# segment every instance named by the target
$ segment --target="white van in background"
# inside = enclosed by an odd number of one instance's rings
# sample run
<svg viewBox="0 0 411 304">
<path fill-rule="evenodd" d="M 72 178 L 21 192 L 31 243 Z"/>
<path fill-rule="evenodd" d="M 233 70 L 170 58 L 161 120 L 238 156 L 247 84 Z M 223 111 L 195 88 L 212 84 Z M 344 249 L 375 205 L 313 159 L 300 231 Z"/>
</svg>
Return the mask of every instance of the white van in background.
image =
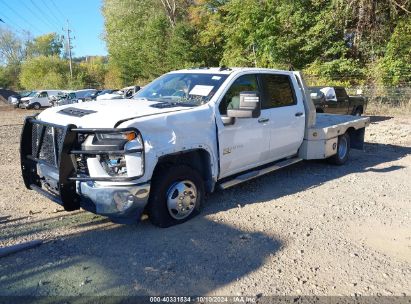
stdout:
<svg viewBox="0 0 411 304">
<path fill-rule="evenodd" d="M 34 109 L 38 110 L 42 107 L 47 107 L 51 106 L 50 99 L 53 96 L 57 96 L 60 92 L 61 94 L 61 90 L 38 90 L 40 91 L 35 91 L 33 92 L 28 96 L 21 99 L 21 102 L 19 106 L 22 108 L 30 109 Z"/>
</svg>

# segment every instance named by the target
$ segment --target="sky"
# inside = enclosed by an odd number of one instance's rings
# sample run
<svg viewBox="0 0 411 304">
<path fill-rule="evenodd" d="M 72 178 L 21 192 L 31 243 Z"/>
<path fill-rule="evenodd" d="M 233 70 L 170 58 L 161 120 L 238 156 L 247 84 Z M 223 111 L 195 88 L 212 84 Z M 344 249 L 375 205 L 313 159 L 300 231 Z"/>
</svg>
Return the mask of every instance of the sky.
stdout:
<svg viewBox="0 0 411 304">
<path fill-rule="evenodd" d="M 105 43 L 102 39 L 102 34 L 104 30 L 104 21 L 101 12 L 102 0 L 0 0 L 0 18 L 5 22 L 0 24 L 1 26 L 9 28 L 21 34 L 25 31 L 29 31 L 33 37 L 52 32 L 56 32 L 67 37 L 67 31 L 63 32 L 62 28 L 67 29 L 67 19 L 68 19 L 72 37 L 75 37 L 72 41 L 72 51 L 74 57 L 97 55 L 107 55 Z"/>
</svg>

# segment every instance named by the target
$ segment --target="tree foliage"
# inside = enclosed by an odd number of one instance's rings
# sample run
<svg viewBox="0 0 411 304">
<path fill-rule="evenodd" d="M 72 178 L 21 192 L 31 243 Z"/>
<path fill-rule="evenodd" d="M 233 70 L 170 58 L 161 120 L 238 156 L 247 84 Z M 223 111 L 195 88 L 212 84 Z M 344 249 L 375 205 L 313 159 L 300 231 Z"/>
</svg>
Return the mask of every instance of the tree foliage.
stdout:
<svg viewBox="0 0 411 304">
<path fill-rule="evenodd" d="M 294 0 L 143 0 L 136 3 L 130 0 L 105 0 L 103 6 L 106 29 L 106 39 L 111 62 L 118 67 L 125 82 L 132 82 L 138 79 L 151 79 L 168 70 L 198 65 L 213 66 L 219 65 L 271 67 L 276 68 L 291 68 L 304 70 L 319 82 L 336 82 L 352 84 L 368 81 L 376 81 L 380 78 L 392 84 L 398 83 L 397 79 L 403 79 L 404 72 L 411 74 L 406 65 L 409 46 L 406 42 L 399 44 L 398 25 L 403 30 L 410 22 L 411 0 Z M 402 65 L 400 74 L 395 74 L 398 65 Z M 402 59 L 394 58 L 398 52 Z"/>
<path fill-rule="evenodd" d="M 39 89 L 62 88 L 66 88 L 69 82 L 68 77 L 68 67 L 65 60 L 62 59 L 57 56 L 41 56 L 33 58 L 27 59 L 22 65 L 21 69 L 20 80 L 22 86 L 27 89 Z"/>
<path fill-rule="evenodd" d="M 105 21 L 104 37 L 109 52 L 108 61 L 102 58 L 78 58 L 74 63 L 74 76 L 70 79 L 67 59 L 62 52 L 62 42 L 58 34 L 52 33 L 29 39 L 0 26 L 0 85 L 16 88 L 51 87 L 67 88 L 104 87 L 118 88 L 126 85 L 143 84 L 170 70 L 198 66 L 250 66 L 304 70 L 311 83 L 354 85 L 364 83 L 380 83 L 397 86 L 411 82 L 411 0 L 185 0 L 103 0 L 102 11 Z"/>
<path fill-rule="evenodd" d="M 47 56 L 55 56 L 53 55 L 60 56 L 63 46 L 63 44 L 60 36 L 55 33 L 51 33 L 39 36 L 28 42 L 26 50 L 28 57 Z"/>
</svg>

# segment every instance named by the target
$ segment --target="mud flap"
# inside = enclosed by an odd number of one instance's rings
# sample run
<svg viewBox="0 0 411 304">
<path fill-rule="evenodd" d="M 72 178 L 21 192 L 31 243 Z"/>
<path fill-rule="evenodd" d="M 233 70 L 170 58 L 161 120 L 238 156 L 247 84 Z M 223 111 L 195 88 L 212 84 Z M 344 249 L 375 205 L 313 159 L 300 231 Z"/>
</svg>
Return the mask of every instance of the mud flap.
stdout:
<svg viewBox="0 0 411 304">
<path fill-rule="evenodd" d="M 366 128 L 362 128 L 354 131 L 349 132 L 350 140 L 350 147 L 353 149 L 363 150 L 364 148 L 365 129 Z"/>
</svg>

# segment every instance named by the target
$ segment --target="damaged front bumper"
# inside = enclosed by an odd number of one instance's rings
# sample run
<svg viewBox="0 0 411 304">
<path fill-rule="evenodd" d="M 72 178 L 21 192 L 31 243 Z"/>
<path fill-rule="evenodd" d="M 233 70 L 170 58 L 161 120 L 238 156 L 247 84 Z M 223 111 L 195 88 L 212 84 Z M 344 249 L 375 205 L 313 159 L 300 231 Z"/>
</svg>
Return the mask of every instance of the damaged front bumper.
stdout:
<svg viewBox="0 0 411 304">
<path fill-rule="evenodd" d="M 138 133 L 135 128 L 93 129 L 78 128 L 73 125 L 61 126 L 37 120 L 35 117 L 28 117 L 25 121 L 22 132 L 20 149 L 22 176 L 26 187 L 36 191 L 55 202 L 63 206 L 65 210 L 72 211 L 81 208 L 94 213 L 106 216 L 116 222 L 123 223 L 133 223 L 139 220 L 148 201 L 150 190 L 150 183 L 141 184 L 134 182 L 144 174 L 136 176 L 118 176 L 92 177 L 84 172 L 84 169 L 77 162 L 78 157 L 83 155 L 92 156 L 114 153 L 119 154 L 129 151 L 82 150 L 79 140 L 83 135 L 107 132 L 111 133 L 132 131 Z M 132 152 L 143 153 L 144 145 L 141 150 Z"/>
</svg>

